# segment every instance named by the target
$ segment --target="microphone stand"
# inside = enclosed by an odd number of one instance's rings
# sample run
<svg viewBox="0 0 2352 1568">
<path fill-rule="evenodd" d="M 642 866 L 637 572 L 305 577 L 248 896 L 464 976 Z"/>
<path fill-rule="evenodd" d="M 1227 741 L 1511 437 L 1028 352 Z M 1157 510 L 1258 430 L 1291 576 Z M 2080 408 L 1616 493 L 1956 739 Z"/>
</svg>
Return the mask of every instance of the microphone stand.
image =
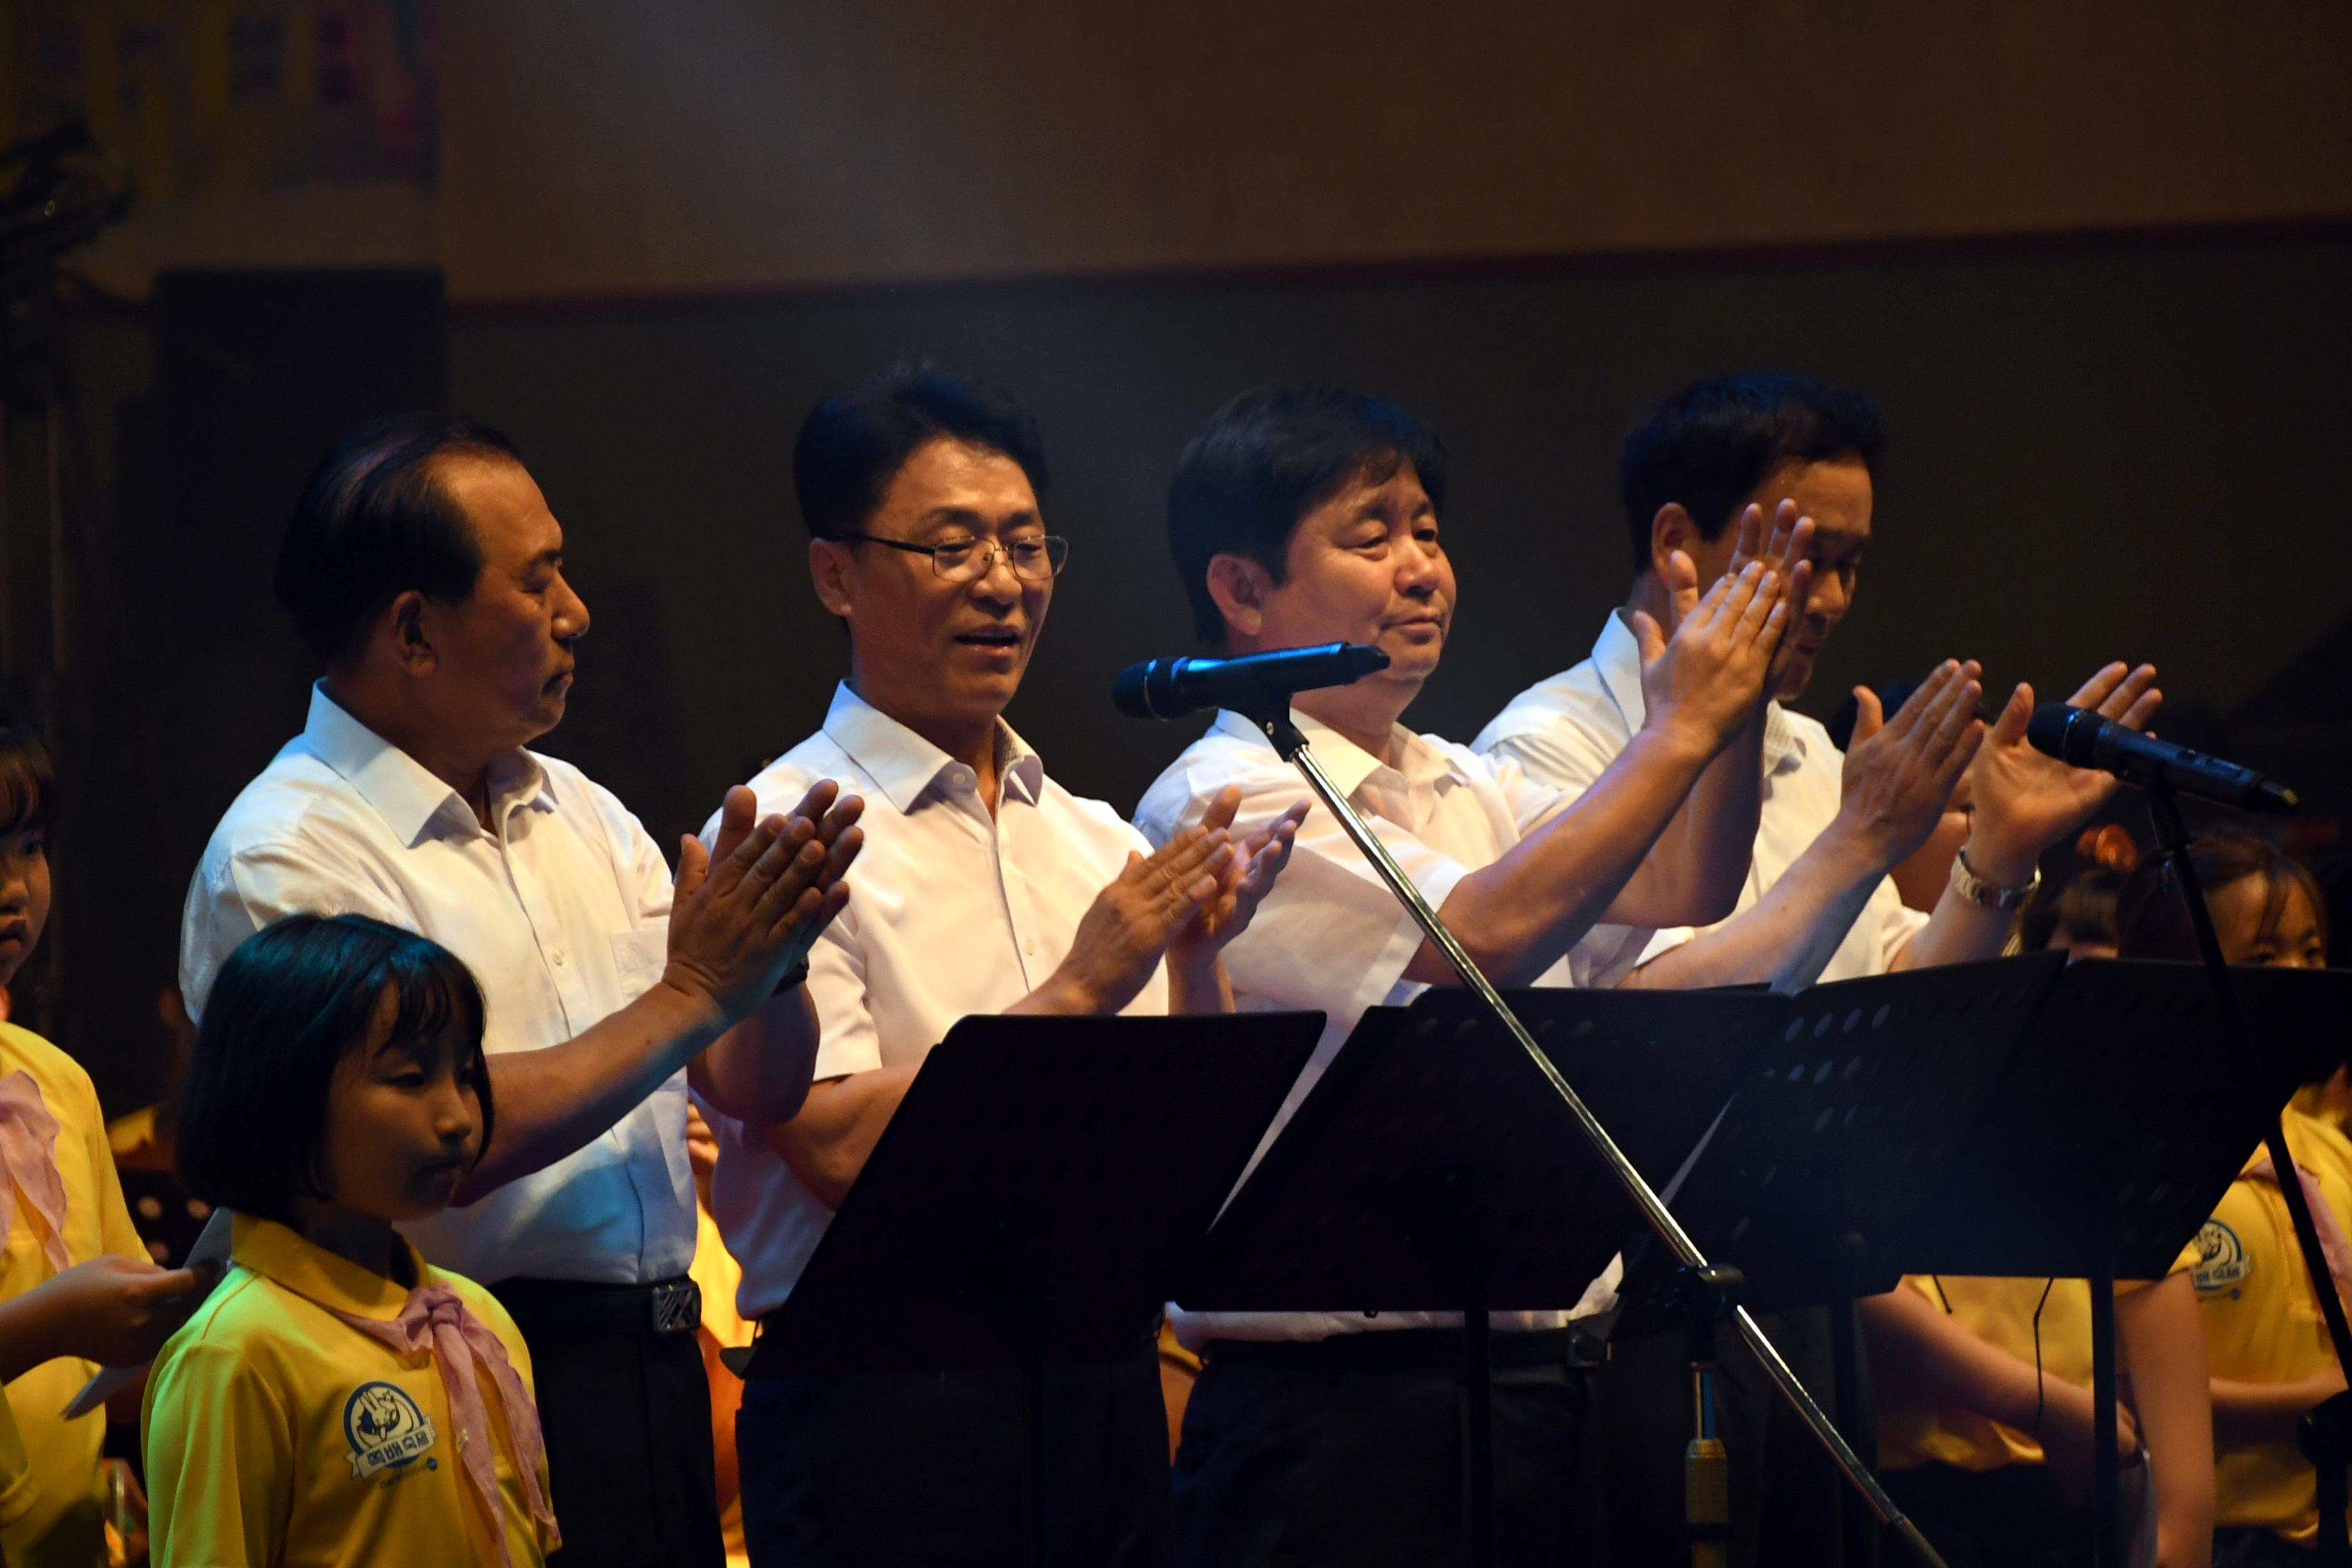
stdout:
<svg viewBox="0 0 2352 1568">
<path fill-rule="evenodd" d="M 2189 850 L 2188 835 L 2172 789 L 2159 781 L 2146 787 L 2151 820 L 2161 854 L 2177 878 L 2227 1044 L 2245 1072 L 2248 1092 L 2262 1093 L 2231 978 Z M 2352 1562 L 2347 1533 L 2347 1466 L 2352 1463 L 2352 1392 L 2337 1394 L 2303 1415 L 2298 1426 L 2298 1447 L 2315 1468 L 2320 1523 L 2315 1560 L 2321 1568 L 2342 1568 Z M 2273 1114 L 2263 1138 L 2339 1367 L 2352 1373 L 2352 1332 L 2285 1139 L 2282 1118 Z M 2102 1459 L 2114 1452 L 2115 1408 L 2111 1398 L 2098 1408 L 2097 1444 Z"/>
<path fill-rule="evenodd" d="M 1286 699 L 1271 711 L 1245 715 L 1265 732 L 1279 755 L 1293 765 L 1468 988 L 1526 1054 L 1570 1111 L 1582 1132 L 1650 1226 L 1678 1260 L 1688 1289 L 1693 1295 L 1713 1295 L 1717 1306 L 1826 1453 L 1884 1524 L 1895 1530 L 1921 1563 L 1945 1568 L 1943 1561 L 1854 1452 L 1750 1315 L 1718 1289 L 1731 1270 L 1714 1268 L 1559 1071 L 1350 804 L 1323 772 L 1291 718 Z"/>
</svg>

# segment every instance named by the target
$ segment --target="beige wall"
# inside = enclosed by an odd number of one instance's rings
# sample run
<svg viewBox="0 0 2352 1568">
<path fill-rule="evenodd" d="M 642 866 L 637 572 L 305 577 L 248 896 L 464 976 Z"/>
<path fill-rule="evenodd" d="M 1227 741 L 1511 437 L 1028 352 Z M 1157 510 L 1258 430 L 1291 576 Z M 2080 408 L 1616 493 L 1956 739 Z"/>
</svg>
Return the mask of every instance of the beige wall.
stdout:
<svg viewBox="0 0 2352 1568">
<path fill-rule="evenodd" d="M 156 265 L 439 260 L 461 300 L 696 292 L 901 279 L 1580 253 L 2342 217 L 2352 210 L 2352 8 L 2334 0 L 2144 0 L 2133 5 L 2039 0 L 1680 0 L 1665 5 L 1372 0 L 1214 0 L 1153 5 L 1114 0 L 889 0 L 791 5 L 766 0 L 442 0 L 444 167 L 430 209 L 341 192 L 158 205 L 107 246 L 100 270 L 128 288 Z"/>
</svg>

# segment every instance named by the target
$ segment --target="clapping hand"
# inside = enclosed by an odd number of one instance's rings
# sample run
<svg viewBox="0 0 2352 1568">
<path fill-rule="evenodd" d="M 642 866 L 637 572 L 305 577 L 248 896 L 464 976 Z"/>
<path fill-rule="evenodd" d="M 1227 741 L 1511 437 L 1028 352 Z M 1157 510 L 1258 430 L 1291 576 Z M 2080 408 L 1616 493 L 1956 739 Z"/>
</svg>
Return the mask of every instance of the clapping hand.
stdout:
<svg viewBox="0 0 2352 1568">
<path fill-rule="evenodd" d="M 1783 499 L 1776 507 L 1770 535 L 1759 554 L 1750 550 L 1762 527 L 1762 508 L 1752 503 L 1742 512 L 1733 556 L 1727 569 L 1727 575 L 1743 571 L 1750 560 L 1760 560 L 1785 583 L 1790 610 L 1786 629 L 1778 639 L 1762 693 L 1768 699 L 1779 694 L 1789 665 L 1795 658 L 1797 624 L 1803 615 L 1813 571 L 1810 559 L 1814 526 L 1811 518 L 1801 516 L 1794 500 Z"/>
<path fill-rule="evenodd" d="M 863 842 L 856 823 L 863 804 L 856 795 L 842 795 L 833 780 L 820 780 L 791 814 L 754 821 L 756 797 L 747 786 L 736 786 L 726 796 L 715 847 L 708 851 L 692 837 L 683 842 L 670 921 L 666 983 L 708 998 L 728 1023 L 738 1021 L 767 999 L 787 973 L 803 963 L 819 933 L 846 906 L 850 894 L 845 875 Z"/>
<path fill-rule="evenodd" d="M 2032 747 L 2025 733 L 2036 701 L 2031 686 L 2019 684 L 1977 753 L 1971 774 L 1975 816 L 1966 855 L 1975 873 L 1999 885 L 2023 885 L 2043 848 L 2075 832 L 2112 797 L 2120 783 L 2105 772 L 2074 768 Z M 2069 699 L 2069 706 L 2091 709 L 2134 730 L 2143 729 L 2161 704 L 2153 666 L 2128 667 L 2118 661 L 2102 668 Z"/>
<path fill-rule="evenodd" d="M 1744 563 L 1699 594 L 1695 563 L 1679 550 L 1669 556 L 1668 587 L 1675 624 L 1670 638 L 1653 617 L 1637 610 L 1630 617 L 1641 651 L 1645 725 L 1679 732 L 1711 756 L 1759 713 L 1762 702 L 1778 689 L 1769 681 L 1781 666 L 1784 633 L 1810 591 L 1811 520 L 1795 516 L 1792 503 L 1783 503 L 1769 545 L 1759 549 L 1761 510 L 1751 505 L 1742 515 L 1734 559 Z"/>
<path fill-rule="evenodd" d="M 1218 889 L 1170 944 L 1171 964 L 1207 962 L 1244 930 L 1287 861 L 1310 805 L 1301 800 L 1261 828 L 1237 840 L 1221 875 Z M 1202 818 L 1203 826 L 1229 832 L 1243 798 L 1239 786 L 1228 786 L 1212 800 Z"/>
<path fill-rule="evenodd" d="M 1865 686 L 1855 688 L 1856 719 L 1843 764 L 1839 824 L 1859 836 L 1870 858 L 1884 872 L 1916 849 L 1934 830 L 1960 778 L 1969 770 L 1986 732 L 1977 710 L 1981 692 L 1978 664 L 1948 659 L 1932 672 L 1888 721 L 1874 692 Z"/>
<path fill-rule="evenodd" d="M 1108 1016 L 1125 1007 L 1148 984 L 1173 942 L 1223 889 L 1236 856 L 1226 826 L 1203 823 L 1180 833 L 1150 857 L 1132 851 L 1123 870 L 1098 894 L 1079 922 L 1068 954 L 1034 996 L 1048 1004 L 1041 1010 Z"/>
</svg>

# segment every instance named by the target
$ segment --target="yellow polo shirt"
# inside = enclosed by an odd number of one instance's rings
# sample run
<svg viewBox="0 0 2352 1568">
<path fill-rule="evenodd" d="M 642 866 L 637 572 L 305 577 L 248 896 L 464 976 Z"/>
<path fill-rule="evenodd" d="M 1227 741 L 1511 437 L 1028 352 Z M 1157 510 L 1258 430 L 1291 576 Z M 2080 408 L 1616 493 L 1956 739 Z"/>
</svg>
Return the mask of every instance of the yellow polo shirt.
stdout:
<svg viewBox="0 0 2352 1568">
<path fill-rule="evenodd" d="M 2248 1173 L 2233 1184 L 2200 1235 L 2200 1258 L 2193 1275 L 2206 1329 L 2209 1367 L 2213 1377 L 2261 1384 L 2295 1383 L 2332 1369 L 2336 1356 L 2277 1183 Z M 2216 1524 L 2270 1529 L 2301 1545 L 2314 1545 L 2317 1533 L 2315 1472 L 2291 1440 L 2232 1447 L 2216 1440 Z M 2283 1119 L 2291 1153 L 2314 1177 L 2339 1228 L 2352 1224 L 2352 1143 L 2336 1129 L 2289 1110 Z M 2259 1149 L 2247 1162 L 2250 1167 L 2263 1156 Z"/>
<path fill-rule="evenodd" d="M 408 1298 L 407 1289 L 314 1245 L 285 1226 L 238 1213 L 234 1220 L 231 1271 L 201 1309 L 164 1346 L 149 1376 L 143 1419 L 152 1562 L 160 1568 L 225 1568 L 233 1564 L 470 1563 L 497 1558 L 458 1458 L 457 1429 L 433 1355 L 400 1353 L 335 1315 L 394 1320 Z M 520 1483 L 508 1422 L 493 1381 L 480 1381 L 492 1424 L 507 1547 L 517 1568 L 542 1564 L 546 1552 Z M 508 1312 L 473 1281 L 426 1266 L 409 1249 L 409 1265 L 419 1283 L 448 1284 L 502 1342 L 528 1388 L 532 1384 L 528 1352 Z"/>
<path fill-rule="evenodd" d="M 1897 1288 L 1919 1292 L 1978 1338 L 2030 1364 L 2039 1364 L 2047 1379 L 2088 1389 L 2094 1382 L 2089 1289 L 2085 1280 L 1949 1276 L 1905 1278 Z M 1978 1472 L 2010 1464 L 2042 1464 L 2045 1457 L 2037 1437 L 1967 1409 L 1910 1406 L 1883 1400 L 1878 1426 L 1881 1466 L 1885 1470 L 1909 1469 L 1932 1461 Z M 2175 1260 L 2171 1273 L 2193 1267 L 2199 1256 L 2193 1242 Z M 2144 1283 L 2118 1282 L 2118 1295 L 2145 1288 Z"/>
<path fill-rule="evenodd" d="M 5 1386 L 25 1461 L 12 1470 L 0 1457 L 0 1557 L 14 1568 L 86 1568 L 103 1560 L 106 1498 L 100 1465 L 106 1417 L 101 1410 L 68 1423 L 61 1412 L 97 1367 L 79 1358 L 59 1358 L 33 1368 Z M 66 1245 L 76 1265 L 109 1253 L 147 1258 L 124 1203 L 98 1100 L 87 1073 L 57 1047 L 17 1026 L 0 1022 L 0 1077 L 23 1069 L 31 1076 L 59 1130 L 52 1152 L 67 1196 Z M 42 1225 L 9 1187 L 0 1191 L 7 1223 L 5 1252 L 0 1252 L 0 1300 L 14 1299 L 47 1280 L 53 1273 L 44 1251 Z"/>
</svg>

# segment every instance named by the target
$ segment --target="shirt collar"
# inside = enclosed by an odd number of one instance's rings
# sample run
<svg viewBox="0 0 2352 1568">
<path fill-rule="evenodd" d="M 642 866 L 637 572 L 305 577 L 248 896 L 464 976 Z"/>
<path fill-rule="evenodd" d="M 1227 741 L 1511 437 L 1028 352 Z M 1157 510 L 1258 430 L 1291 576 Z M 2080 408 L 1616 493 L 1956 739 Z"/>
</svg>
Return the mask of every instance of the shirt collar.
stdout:
<svg viewBox="0 0 2352 1568">
<path fill-rule="evenodd" d="M 238 1212 L 232 1216 L 231 1261 L 334 1312 L 380 1321 L 396 1319 L 408 1299 L 410 1289 L 323 1248 L 280 1223 Z M 395 1232 L 394 1245 L 405 1254 L 411 1276 L 423 1284 L 427 1268 L 410 1243 Z"/>
<path fill-rule="evenodd" d="M 935 744 L 865 700 L 845 682 L 840 683 L 822 729 L 874 782 L 876 786 L 899 813 L 908 815 L 942 773 L 962 765 Z M 995 759 L 999 777 L 1034 805 L 1041 796 L 1043 761 L 1001 717 L 995 730 Z"/>
<path fill-rule="evenodd" d="M 1375 757 L 1329 726 L 1294 708 L 1290 716 L 1320 767 L 1343 796 L 1350 796 L 1373 774 L 1387 772 L 1409 785 L 1430 784 L 1447 776 L 1460 776 L 1460 771 L 1444 752 L 1402 724 L 1392 724 L 1390 744 L 1394 763 Z M 1221 710 L 1212 729 L 1234 736 L 1254 738 L 1260 745 L 1271 744 L 1256 723 L 1232 710 Z"/>
<path fill-rule="evenodd" d="M 315 685 L 303 736 L 310 751 L 345 781 L 380 815 L 404 844 L 414 845 L 438 814 L 453 808 L 469 824 L 475 821 L 472 809 L 457 791 L 404 751 L 375 733 L 327 695 L 322 682 Z M 541 810 L 553 810 L 554 803 L 546 769 L 526 748 L 517 748 L 493 760 L 488 775 L 493 805 L 519 801 Z"/>
<path fill-rule="evenodd" d="M 1612 610 L 1593 647 L 1592 659 L 1604 689 L 1624 715 L 1629 732 L 1640 730 L 1646 712 L 1640 679 L 1641 669 L 1639 644 L 1623 609 Z"/>
<path fill-rule="evenodd" d="M 1592 650 L 1593 664 L 1605 689 L 1624 716 L 1629 732 L 1641 729 L 1646 710 L 1641 686 L 1640 646 L 1624 609 L 1611 612 Z M 1765 773 L 1776 774 L 1801 763 L 1807 754 L 1803 738 L 1788 721 L 1777 698 L 1767 704 L 1762 752 Z"/>
</svg>

